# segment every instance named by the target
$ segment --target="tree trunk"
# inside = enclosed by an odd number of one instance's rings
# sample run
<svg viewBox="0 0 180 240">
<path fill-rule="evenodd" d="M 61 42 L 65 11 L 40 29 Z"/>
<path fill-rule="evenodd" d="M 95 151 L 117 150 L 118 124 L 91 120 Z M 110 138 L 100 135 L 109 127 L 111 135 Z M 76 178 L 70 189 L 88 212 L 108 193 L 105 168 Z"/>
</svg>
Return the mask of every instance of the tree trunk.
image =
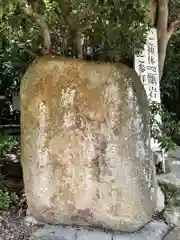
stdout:
<svg viewBox="0 0 180 240">
<path fill-rule="evenodd" d="M 76 58 L 81 59 L 83 58 L 83 49 L 81 35 L 81 29 L 77 19 L 74 18 L 71 13 L 72 13 L 72 4 L 71 0 L 67 0 L 63 2 L 61 1 L 59 1 L 59 6 L 61 10 L 62 15 L 65 21 L 68 26 L 69 34 L 69 41 L 68 39 L 69 44 L 72 48 L 75 56 Z"/>
<path fill-rule="evenodd" d="M 146 13 L 148 19 L 151 26 L 155 26 L 156 22 L 157 7 L 157 4 L 155 0 L 149 0 L 148 7 L 147 15 Z"/>
<path fill-rule="evenodd" d="M 161 79 L 163 72 L 164 62 L 165 60 L 167 47 L 170 36 L 170 35 L 167 29 L 168 17 L 168 9 L 167 0 L 149 0 L 147 16 L 151 26 L 157 27 L 158 43 L 158 51 L 159 71 L 159 77 L 161 81 Z"/>
<path fill-rule="evenodd" d="M 64 16 L 64 18 L 69 28 L 69 43 L 72 47 L 74 54 L 76 58 L 81 59 L 83 58 L 83 49 L 81 36 L 81 32 L 79 27 L 77 23 L 72 19 L 69 16 L 67 17 Z"/>
<path fill-rule="evenodd" d="M 163 70 L 165 61 L 167 48 L 169 40 L 171 36 L 171 33 L 167 31 L 165 32 L 167 33 L 163 33 L 165 34 L 159 36 L 158 39 L 158 49 L 159 65 L 159 79 L 161 80 L 163 74 Z"/>
<path fill-rule="evenodd" d="M 83 48 L 82 44 L 81 33 L 79 29 L 78 28 L 77 26 L 75 37 L 75 39 L 73 39 L 75 54 L 76 58 L 81 59 L 83 58 Z"/>
<path fill-rule="evenodd" d="M 159 70 L 159 79 L 161 80 L 163 73 L 164 63 L 166 56 L 166 52 L 168 43 L 171 35 L 169 31 L 168 30 L 168 19 L 169 15 L 168 4 L 168 0 L 157 0 L 158 4 L 157 5 L 157 26 L 158 44 Z"/>
<path fill-rule="evenodd" d="M 32 6 L 24 6 L 23 9 L 24 13 L 28 16 L 33 18 L 37 23 L 40 27 L 42 31 L 44 40 L 44 47 L 45 52 L 49 53 L 51 46 L 51 38 L 48 26 L 44 19 L 43 18 L 43 17 L 39 15 L 35 12 L 33 10 L 31 7 Z"/>
</svg>

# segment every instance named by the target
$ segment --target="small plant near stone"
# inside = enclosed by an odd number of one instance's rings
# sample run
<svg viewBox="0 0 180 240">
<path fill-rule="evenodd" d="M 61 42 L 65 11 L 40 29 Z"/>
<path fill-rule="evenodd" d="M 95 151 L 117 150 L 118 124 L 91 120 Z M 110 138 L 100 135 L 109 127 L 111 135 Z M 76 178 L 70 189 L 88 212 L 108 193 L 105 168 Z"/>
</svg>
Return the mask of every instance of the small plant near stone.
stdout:
<svg viewBox="0 0 180 240">
<path fill-rule="evenodd" d="M 173 207 L 171 206 L 180 207 L 180 189 L 174 189 L 170 190 L 163 186 L 161 186 L 161 188 L 165 196 L 165 205 L 168 207 Z"/>
<path fill-rule="evenodd" d="M 8 210 L 12 205 L 17 203 L 19 198 L 18 198 L 17 194 L 8 190 L 8 188 L 1 184 L 0 185 L 0 210 Z"/>
<path fill-rule="evenodd" d="M 0 135 L 0 156 L 3 157 L 8 153 L 12 151 L 13 148 L 19 144 L 18 138 L 14 136 L 6 136 Z"/>
<path fill-rule="evenodd" d="M 150 106 L 150 113 L 151 131 L 151 135 L 159 144 L 160 148 L 165 150 L 166 152 L 170 150 L 174 150 L 179 149 L 178 145 L 177 145 L 175 140 L 180 134 L 180 121 L 178 122 L 174 120 L 174 114 L 167 111 L 162 104 L 156 103 L 151 103 Z M 162 122 L 156 120 L 156 116 L 158 115 L 161 116 Z"/>
<path fill-rule="evenodd" d="M 180 190 L 178 190 L 180 189 L 176 190 L 172 192 L 167 192 L 168 197 L 167 201 L 168 199 L 168 205 L 173 206 L 178 206 L 179 208 L 180 204 Z"/>
</svg>

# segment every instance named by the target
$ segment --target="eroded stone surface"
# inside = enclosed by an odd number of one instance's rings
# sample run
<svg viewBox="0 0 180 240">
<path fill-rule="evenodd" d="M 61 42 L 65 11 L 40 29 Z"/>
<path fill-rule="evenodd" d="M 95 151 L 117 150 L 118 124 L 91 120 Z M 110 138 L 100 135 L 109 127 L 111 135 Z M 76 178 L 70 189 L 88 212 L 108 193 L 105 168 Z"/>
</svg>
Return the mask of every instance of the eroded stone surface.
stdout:
<svg viewBox="0 0 180 240">
<path fill-rule="evenodd" d="M 162 175 L 158 176 L 158 180 L 159 184 L 160 184 L 165 187 L 166 187 L 167 190 L 171 191 L 175 190 L 180 189 L 180 179 L 176 177 L 177 176 L 173 173 L 166 173 L 164 174 L 160 174 Z"/>
<path fill-rule="evenodd" d="M 103 240 L 112 240 L 112 234 L 110 233 L 108 233 L 101 231 L 94 230 L 94 231 L 87 230 L 82 228 L 82 229 L 76 231 L 76 240 L 96 240 L 94 239 Z"/>
<path fill-rule="evenodd" d="M 161 212 L 165 207 L 165 198 L 164 194 L 159 186 L 158 185 L 157 192 L 157 201 L 156 212 Z"/>
<path fill-rule="evenodd" d="M 180 227 L 176 227 L 171 231 L 170 232 L 163 240 L 180 240 Z"/>
<path fill-rule="evenodd" d="M 162 240 L 165 235 L 168 231 L 169 227 L 163 222 L 154 221 L 148 224 L 142 229 L 136 233 L 132 234 L 118 234 L 113 236 L 113 240 Z"/>
<path fill-rule="evenodd" d="M 131 232 L 138 230 L 150 220 L 156 204 L 152 184 L 152 163 L 149 148 L 149 130 L 148 125 L 149 119 L 147 98 L 139 78 L 132 70 L 122 65 L 118 65 L 62 59 L 58 57 L 46 56 L 36 60 L 28 70 L 22 81 L 21 90 L 21 144 L 23 173 L 28 205 L 28 213 L 39 220 L 54 224 L 59 224 L 91 226 L 96 226 L 115 230 Z"/>
<path fill-rule="evenodd" d="M 169 226 L 180 226 L 180 207 L 170 206 L 172 207 L 167 207 L 164 212 L 163 215 L 165 219 Z"/>
<path fill-rule="evenodd" d="M 81 228 L 79 229 L 69 227 L 67 228 L 51 226 L 46 227 L 36 231 L 29 240 L 84 240 L 162 240 L 165 235 L 166 235 L 168 231 L 168 227 L 165 223 L 156 221 L 153 221 L 145 226 L 145 227 L 136 233 L 131 234 L 125 233 L 115 232 L 117 233 L 109 232 L 105 232 L 98 230 L 90 230 Z"/>
<path fill-rule="evenodd" d="M 76 230 L 73 228 L 69 227 L 63 228 L 65 227 L 48 226 L 47 226 L 43 228 L 38 230 L 31 236 L 30 240 L 77 240 L 76 235 Z"/>
</svg>

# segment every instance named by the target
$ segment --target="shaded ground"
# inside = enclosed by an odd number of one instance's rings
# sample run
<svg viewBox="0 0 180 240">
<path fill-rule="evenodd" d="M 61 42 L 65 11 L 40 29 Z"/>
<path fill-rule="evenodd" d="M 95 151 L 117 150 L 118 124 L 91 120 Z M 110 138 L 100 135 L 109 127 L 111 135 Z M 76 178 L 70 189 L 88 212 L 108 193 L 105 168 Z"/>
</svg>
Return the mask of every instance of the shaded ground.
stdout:
<svg viewBox="0 0 180 240">
<path fill-rule="evenodd" d="M 11 211 L 5 212 L 0 212 L 0 240 L 12 240 L 10 239 L 17 240 L 28 240 L 31 235 L 38 227 L 36 226 L 30 225 L 32 226 L 27 226 L 24 221 L 24 213 L 20 211 L 16 211 L 11 209 Z"/>
<path fill-rule="evenodd" d="M 0 240 L 28 240 L 31 235 L 38 227 L 31 225 L 27 225 L 24 220 L 26 209 L 26 200 L 23 194 L 23 187 L 22 170 L 20 162 L 20 146 L 16 146 L 9 152 L 4 156 L 0 156 L 0 183 L 7 187 L 10 192 L 15 192 L 19 198 L 17 202 L 10 210 L 6 211 L 0 211 Z"/>
</svg>

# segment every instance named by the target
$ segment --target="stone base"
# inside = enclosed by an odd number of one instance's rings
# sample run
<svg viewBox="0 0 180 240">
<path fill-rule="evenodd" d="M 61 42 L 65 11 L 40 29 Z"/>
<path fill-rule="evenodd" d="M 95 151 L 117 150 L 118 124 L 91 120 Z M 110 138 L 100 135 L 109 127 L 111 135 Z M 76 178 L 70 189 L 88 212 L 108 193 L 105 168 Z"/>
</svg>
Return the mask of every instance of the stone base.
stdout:
<svg viewBox="0 0 180 240">
<path fill-rule="evenodd" d="M 46 225 L 46 226 L 38 230 L 31 236 L 30 240 L 156 240 L 162 240 L 167 233 L 169 229 L 168 224 L 167 226 L 164 222 L 154 221 L 145 226 L 144 228 L 139 231 L 135 233 L 128 234 L 128 233 L 111 232 L 107 232 L 98 230 L 92 230 L 84 228 L 67 227 L 55 226 Z"/>
</svg>

